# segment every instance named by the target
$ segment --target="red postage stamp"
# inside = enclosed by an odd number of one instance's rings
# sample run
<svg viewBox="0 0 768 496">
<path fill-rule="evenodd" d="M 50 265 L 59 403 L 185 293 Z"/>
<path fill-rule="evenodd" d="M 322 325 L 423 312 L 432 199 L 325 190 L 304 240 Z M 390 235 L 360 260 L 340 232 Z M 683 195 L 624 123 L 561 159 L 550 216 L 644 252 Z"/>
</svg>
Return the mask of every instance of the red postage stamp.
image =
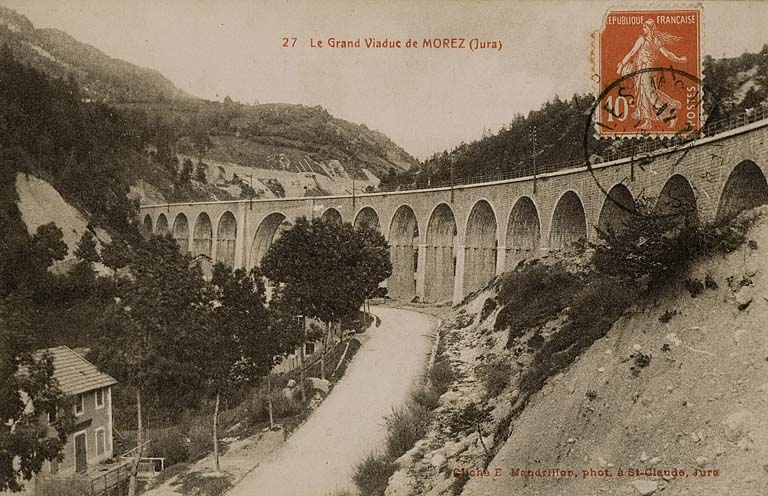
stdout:
<svg viewBox="0 0 768 496">
<path fill-rule="evenodd" d="M 602 28 L 597 36 L 598 54 L 594 61 L 597 66 L 599 80 L 599 99 L 595 120 L 598 136 L 603 137 L 669 136 L 689 135 L 698 132 L 703 122 L 703 98 L 701 76 L 701 10 L 690 9 L 627 10 L 610 10 L 604 18 Z"/>
</svg>

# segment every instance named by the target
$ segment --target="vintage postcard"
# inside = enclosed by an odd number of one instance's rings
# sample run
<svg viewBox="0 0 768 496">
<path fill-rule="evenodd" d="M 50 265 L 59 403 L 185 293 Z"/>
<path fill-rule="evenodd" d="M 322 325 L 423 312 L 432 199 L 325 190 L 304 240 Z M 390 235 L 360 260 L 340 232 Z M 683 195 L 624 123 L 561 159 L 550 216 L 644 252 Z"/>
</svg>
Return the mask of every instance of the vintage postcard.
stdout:
<svg viewBox="0 0 768 496">
<path fill-rule="evenodd" d="M 0 0 L 0 493 L 48 496 L 562 496 L 766 496 L 768 486 L 768 2 L 405 0 Z"/>
</svg>

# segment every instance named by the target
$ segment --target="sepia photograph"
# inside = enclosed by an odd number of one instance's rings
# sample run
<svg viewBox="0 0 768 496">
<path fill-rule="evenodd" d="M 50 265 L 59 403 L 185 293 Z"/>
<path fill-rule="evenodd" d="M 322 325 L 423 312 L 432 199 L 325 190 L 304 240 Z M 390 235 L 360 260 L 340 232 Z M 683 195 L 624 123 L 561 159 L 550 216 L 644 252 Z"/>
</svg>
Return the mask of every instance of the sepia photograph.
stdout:
<svg viewBox="0 0 768 496">
<path fill-rule="evenodd" d="M 454 0 L 0 0 L 0 496 L 767 496 L 768 484 L 768 1 Z"/>
</svg>

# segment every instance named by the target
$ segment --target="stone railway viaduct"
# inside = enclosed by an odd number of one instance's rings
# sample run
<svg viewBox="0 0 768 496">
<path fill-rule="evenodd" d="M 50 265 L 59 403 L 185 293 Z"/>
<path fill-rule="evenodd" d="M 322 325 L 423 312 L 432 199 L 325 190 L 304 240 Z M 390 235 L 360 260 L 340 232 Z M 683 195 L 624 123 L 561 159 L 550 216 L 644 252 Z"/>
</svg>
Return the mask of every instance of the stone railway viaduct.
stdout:
<svg viewBox="0 0 768 496">
<path fill-rule="evenodd" d="M 378 227 L 390 243 L 393 274 L 387 283 L 390 296 L 407 299 L 417 296 L 424 301 L 459 301 L 497 275 L 515 266 L 521 260 L 542 252 L 561 249 L 581 238 L 596 240 L 595 226 L 619 226 L 627 212 L 621 205 L 630 207 L 639 195 L 654 200 L 656 210 L 700 223 L 733 215 L 738 211 L 768 202 L 768 118 L 689 143 L 679 147 L 593 165 L 517 179 L 419 190 L 339 196 L 165 204 L 145 206 L 139 210 L 145 233 L 171 233 L 182 249 L 194 255 L 202 254 L 235 267 L 250 268 L 257 265 L 275 239 L 295 218 L 320 216 L 358 225 L 367 224 Z"/>
</svg>

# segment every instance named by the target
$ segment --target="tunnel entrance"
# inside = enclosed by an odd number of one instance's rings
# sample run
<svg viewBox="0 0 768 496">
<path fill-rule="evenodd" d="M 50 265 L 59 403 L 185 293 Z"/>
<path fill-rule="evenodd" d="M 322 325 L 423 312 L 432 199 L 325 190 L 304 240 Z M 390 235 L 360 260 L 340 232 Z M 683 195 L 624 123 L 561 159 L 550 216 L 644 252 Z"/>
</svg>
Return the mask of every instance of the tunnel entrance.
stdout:
<svg viewBox="0 0 768 496">
<path fill-rule="evenodd" d="M 216 262 L 221 262 L 230 267 L 234 267 L 235 261 L 235 250 L 237 231 L 237 223 L 235 217 L 231 212 L 227 211 L 222 216 L 219 222 L 217 233 L 217 245 Z"/>
<path fill-rule="evenodd" d="M 496 273 L 497 237 L 497 223 L 495 214 L 489 203 L 481 199 L 473 208 L 469 216 L 465 238 L 464 293 L 468 294 L 480 288 L 494 277 Z"/>
<path fill-rule="evenodd" d="M 455 272 L 456 268 L 455 249 L 457 230 L 454 214 L 447 204 L 441 202 L 433 212 L 428 224 L 426 236 L 425 292 L 424 297 L 425 301 L 433 302 L 451 300 L 453 295 Z"/>
<path fill-rule="evenodd" d="M 730 218 L 745 210 L 768 203 L 768 184 L 762 170 L 753 161 L 743 161 L 736 166 L 729 176 L 723 188 L 716 216 L 718 220 Z"/>
<path fill-rule="evenodd" d="M 541 236 L 539 216 L 535 205 L 530 198 L 524 196 L 517 201 L 509 216 L 506 237 L 506 244 L 507 254 L 505 264 L 506 270 L 511 270 L 522 260 L 536 255 L 539 249 Z"/>
<path fill-rule="evenodd" d="M 555 249 L 564 249 L 578 240 L 587 238 L 586 221 L 585 212 L 581 201 L 578 195 L 572 191 L 568 191 L 562 196 L 558 202 L 553 215 L 550 238 L 550 248 Z"/>
<path fill-rule="evenodd" d="M 396 210 L 391 223 L 389 240 L 392 269 L 392 274 L 388 282 L 388 293 L 395 298 L 412 299 L 416 293 L 416 275 L 418 268 L 418 248 L 420 232 L 415 214 L 409 206 L 403 205 Z"/>
<path fill-rule="evenodd" d="M 212 232 L 212 226 L 210 218 L 205 212 L 199 213 L 199 215 L 195 224 L 193 235 L 193 256 L 204 255 L 210 258 L 212 250 Z"/>
<path fill-rule="evenodd" d="M 181 252 L 185 254 L 189 252 L 189 230 L 188 221 L 186 217 L 183 213 L 179 213 L 174 220 L 173 231 L 173 237 L 179 246 Z"/>
</svg>

